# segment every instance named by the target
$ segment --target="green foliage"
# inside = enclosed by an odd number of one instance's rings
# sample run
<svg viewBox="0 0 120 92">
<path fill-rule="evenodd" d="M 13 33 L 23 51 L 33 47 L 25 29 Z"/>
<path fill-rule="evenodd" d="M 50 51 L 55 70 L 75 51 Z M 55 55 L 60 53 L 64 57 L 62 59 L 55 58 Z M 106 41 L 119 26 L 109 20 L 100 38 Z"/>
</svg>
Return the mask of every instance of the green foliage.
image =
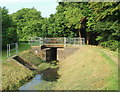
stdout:
<svg viewBox="0 0 120 92">
<path fill-rule="evenodd" d="M 88 28 L 87 31 L 96 32 L 98 35 L 96 39 L 99 43 L 101 45 L 105 47 L 109 47 L 110 49 L 115 51 L 116 50 L 118 49 L 118 43 L 120 39 L 120 33 L 119 35 L 120 25 L 120 17 L 119 19 L 120 13 L 119 14 L 120 10 L 120 4 L 116 2 L 108 2 L 110 3 L 102 2 L 97 2 L 93 3 L 90 3 L 90 4 L 89 8 L 93 10 L 93 14 L 92 12 L 90 19 L 91 19 L 91 23 L 89 20 L 87 23 Z"/>
<path fill-rule="evenodd" d="M 120 24 L 116 21 L 117 22 L 101 22 L 95 25 L 95 29 L 99 34 L 99 35 L 96 40 L 99 41 L 100 45 L 104 46 L 105 47 L 109 47 L 110 49 L 115 51 L 118 47 L 118 42 L 120 38 L 119 32 L 120 28 Z"/>
<path fill-rule="evenodd" d="M 0 8 L 0 12 L 2 12 L 2 47 L 5 48 L 7 47 L 7 44 L 14 43 L 14 42 L 18 42 L 18 36 L 17 36 L 15 23 L 13 22 L 9 14 L 8 15 L 8 10 L 4 7 L 2 8 Z"/>
<path fill-rule="evenodd" d="M 28 37 L 36 37 L 34 36 L 43 37 L 73 37 L 80 36 L 86 38 L 90 38 L 91 41 L 94 45 L 95 43 L 96 42 L 92 42 L 96 39 L 100 45 L 107 47 L 113 48 L 112 50 L 118 49 L 117 48 L 117 43 L 119 41 L 120 37 L 119 33 L 120 27 L 120 4 L 116 2 L 92 2 L 59 2 L 59 4 L 56 9 L 57 10 L 55 14 L 51 14 L 49 18 L 42 18 L 41 13 L 34 8 L 28 9 L 30 8 L 24 8 L 11 15 L 12 19 L 10 17 L 7 13 L 9 12 L 6 10 L 4 10 L 3 17 L 4 20 L 2 24 L 7 26 L 3 28 L 3 30 L 7 30 L 8 31 L 3 31 L 4 44 L 9 43 L 6 41 L 8 41 L 17 40 L 11 38 L 16 34 L 15 31 L 16 29 L 20 41 L 27 41 L 28 39 Z M 87 35 L 88 31 L 91 35 L 95 33 L 95 37 L 92 38 Z M 82 24 L 81 21 L 81 20 L 86 17 L 87 17 L 86 22 Z M 14 25 L 13 29 L 12 27 L 7 28 L 9 27 L 8 26 L 12 26 Z M 11 39 L 13 40 L 7 40 L 7 39 Z M 111 42 L 111 44 L 108 43 Z M 6 20 L 7 22 L 4 21 Z M 115 44 L 116 44 L 116 45 L 112 45 Z M 12 20 L 13 18 L 13 22 Z M 14 30 L 14 34 L 13 32 Z"/>
<path fill-rule="evenodd" d="M 15 13 L 14 13 L 11 15 L 14 22 L 16 22 L 17 26 L 17 32 L 19 36 L 20 41 L 27 41 L 28 39 L 28 37 L 36 36 L 40 36 L 41 26 L 42 25 L 41 22 L 42 16 L 41 18 L 41 13 L 34 8 L 28 9 L 30 8 L 24 8 L 20 10 Z"/>
<path fill-rule="evenodd" d="M 118 49 L 118 44 L 120 44 L 118 41 L 112 40 L 108 40 L 110 41 L 105 41 L 100 43 L 100 45 L 104 47 L 108 47 L 112 50 L 114 51 Z"/>
<path fill-rule="evenodd" d="M 79 30 L 81 26 L 80 23 L 81 18 L 86 17 L 84 16 L 89 16 L 90 10 L 87 10 L 88 6 L 87 3 L 70 3 L 68 2 L 64 3 L 59 3 L 59 6 L 56 8 L 57 10 L 56 14 L 55 14 L 58 21 L 60 21 L 60 19 L 63 21 L 59 22 L 60 26 L 61 24 L 63 28 L 61 29 L 66 29 L 62 31 L 65 31 L 66 34 L 70 34 L 71 33 L 66 33 L 68 30 L 68 32 L 71 31 L 72 36 L 78 36 L 78 28 Z"/>
</svg>

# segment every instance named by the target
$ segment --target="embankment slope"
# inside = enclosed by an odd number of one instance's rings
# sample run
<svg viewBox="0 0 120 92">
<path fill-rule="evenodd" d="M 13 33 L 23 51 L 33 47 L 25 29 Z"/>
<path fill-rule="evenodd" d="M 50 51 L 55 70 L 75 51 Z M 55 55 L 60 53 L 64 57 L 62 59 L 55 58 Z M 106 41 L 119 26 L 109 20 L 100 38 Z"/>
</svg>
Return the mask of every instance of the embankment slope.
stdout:
<svg viewBox="0 0 120 92">
<path fill-rule="evenodd" d="M 82 47 L 72 55 L 61 62 L 60 63 L 60 68 L 58 72 L 61 76 L 58 80 L 58 82 L 54 88 L 54 89 L 59 90 L 114 90 L 118 89 L 118 82 L 117 84 L 118 78 L 118 66 L 116 62 L 113 60 L 117 60 L 117 53 L 107 50 L 103 49 L 99 47 L 87 46 L 83 46 L 85 47 Z M 106 54 L 109 52 L 111 54 Z M 108 55 L 112 54 L 111 55 L 111 56 Z"/>
<path fill-rule="evenodd" d="M 35 72 L 32 71 L 27 68 L 21 64 L 19 63 L 14 59 L 8 59 L 8 60 L 3 62 L 2 67 L 2 90 L 6 91 L 9 90 L 14 90 L 16 89 L 26 82 L 31 78 L 34 76 Z M 18 55 L 23 59 L 27 62 L 28 62 L 34 65 L 35 66 L 39 66 L 37 65 L 41 64 L 41 59 L 39 58 L 35 55 L 29 50 L 27 50 L 22 52 Z"/>
</svg>

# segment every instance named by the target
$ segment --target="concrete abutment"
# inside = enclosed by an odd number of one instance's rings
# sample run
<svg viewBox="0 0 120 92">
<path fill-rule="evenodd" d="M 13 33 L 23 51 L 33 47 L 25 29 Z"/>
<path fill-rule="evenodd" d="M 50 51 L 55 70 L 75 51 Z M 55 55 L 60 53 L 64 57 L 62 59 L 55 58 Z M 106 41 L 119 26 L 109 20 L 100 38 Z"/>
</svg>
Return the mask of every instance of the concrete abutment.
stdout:
<svg viewBox="0 0 120 92">
<path fill-rule="evenodd" d="M 65 59 L 66 58 L 71 55 L 79 49 L 81 47 L 69 47 L 59 48 L 55 47 L 45 48 L 41 48 L 41 46 L 31 46 L 31 50 L 32 52 L 43 60 L 46 61 L 52 61 L 56 60 L 61 61 Z"/>
</svg>

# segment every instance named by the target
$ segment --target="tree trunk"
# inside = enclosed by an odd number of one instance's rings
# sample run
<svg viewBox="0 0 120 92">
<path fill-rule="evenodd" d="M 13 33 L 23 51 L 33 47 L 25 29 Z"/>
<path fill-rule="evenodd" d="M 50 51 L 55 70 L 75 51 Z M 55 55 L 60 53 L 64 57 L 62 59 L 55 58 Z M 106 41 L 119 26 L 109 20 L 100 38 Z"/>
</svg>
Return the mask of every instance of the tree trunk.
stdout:
<svg viewBox="0 0 120 92">
<path fill-rule="evenodd" d="M 91 33 L 87 32 L 87 37 L 86 41 L 87 39 L 86 43 L 88 46 L 90 38 L 90 34 Z"/>
<path fill-rule="evenodd" d="M 82 38 L 81 33 L 81 24 L 80 27 L 78 30 L 78 34 L 79 38 Z M 82 45 L 82 41 L 80 39 L 80 45 Z"/>
<path fill-rule="evenodd" d="M 81 39 L 81 36 L 80 27 L 78 30 L 78 35 Z"/>
</svg>

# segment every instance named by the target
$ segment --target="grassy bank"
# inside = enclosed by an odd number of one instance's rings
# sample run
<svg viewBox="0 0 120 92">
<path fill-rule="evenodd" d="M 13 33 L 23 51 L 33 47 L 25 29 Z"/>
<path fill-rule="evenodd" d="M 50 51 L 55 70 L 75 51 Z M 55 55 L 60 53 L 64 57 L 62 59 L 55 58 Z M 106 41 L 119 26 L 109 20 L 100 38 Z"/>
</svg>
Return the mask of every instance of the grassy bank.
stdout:
<svg viewBox="0 0 120 92">
<path fill-rule="evenodd" d="M 21 86 L 21 85 L 27 81 L 32 77 L 34 76 L 34 73 L 28 69 L 26 68 L 22 65 L 13 60 L 12 60 L 8 62 L 4 64 L 3 63 L 2 70 L 2 90 L 14 90 Z"/>
<path fill-rule="evenodd" d="M 61 76 L 58 80 L 58 82 L 54 88 L 52 89 L 59 90 L 117 90 L 118 88 L 118 70 L 117 59 L 118 54 L 115 52 L 110 51 L 99 47 L 85 46 L 83 47 L 82 47 L 75 53 L 69 57 L 64 60 L 65 61 L 60 62 L 60 68 L 58 72 Z"/>
<path fill-rule="evenodd" d="M 22 84 L 26 82 L 30 79 L 35 75 L 35 72 L 31 71 L 27 68 L 19 63 L 13 59 L 8 59 L 6 58 L 6 54 L 3 54 L 3 59 L 4 57 L 3 61 L 4 59 L 2 66 L 2 90 L 12 90 L 16 89 L 22 85 Z M 26 61 L 34 65 L 35 66 L 39 66 L 37 65 L 41 64 L 42 61 L 37 56 L 30 52 L 28 45 L 24 44 L 21 44 L 23 45 L 19 48 L 19 52 L 18 55 L 20 56 Z M 25 47 L 24 49 L 21 47 Z"/>
</svg>

